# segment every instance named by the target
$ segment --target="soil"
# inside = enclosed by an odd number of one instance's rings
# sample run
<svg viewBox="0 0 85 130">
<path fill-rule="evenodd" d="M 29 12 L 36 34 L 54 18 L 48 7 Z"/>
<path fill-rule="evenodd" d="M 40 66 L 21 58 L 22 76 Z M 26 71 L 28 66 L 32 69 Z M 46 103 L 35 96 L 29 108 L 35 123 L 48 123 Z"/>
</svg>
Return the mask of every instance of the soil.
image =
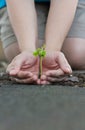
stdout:
<svg viewBox="0 0 85 130">
<path fill-rule="evenodd" d="M 85 71 L 73 71 L 72 75 L 69 75 L 61 76 L 57 78 L 57 82 L 53 83 L 53 85 L 60 85 L 64 86 L 79 87 L 85 87 Z M 13 81 L 12 81 L 10 76 L 4 72 L 0 72 L 0 87 L 2 87 L 4 85 L 8 85 L 8 84 L 10 85 L 15 84 L 19 84 L 17 83 Z"/>
</svg>

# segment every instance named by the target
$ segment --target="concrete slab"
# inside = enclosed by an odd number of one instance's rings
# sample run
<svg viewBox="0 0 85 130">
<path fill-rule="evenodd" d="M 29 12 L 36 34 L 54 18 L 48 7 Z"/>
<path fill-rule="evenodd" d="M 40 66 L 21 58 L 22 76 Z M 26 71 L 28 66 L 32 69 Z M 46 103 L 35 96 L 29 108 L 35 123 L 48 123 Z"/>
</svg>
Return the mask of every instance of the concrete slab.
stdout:
<svg viewBox="0 0 85 130">
<path fill-rule="evenodd" d="M 67 86 L 67 87 L 60 86 L 54 85 L 47 86 L 25 85 L 21 85 L 15 84 L 17 85 L 3 85 L 0 89 L 0 130 L 85 130 L 85 88 L 75 88 Z"/>
</svg>

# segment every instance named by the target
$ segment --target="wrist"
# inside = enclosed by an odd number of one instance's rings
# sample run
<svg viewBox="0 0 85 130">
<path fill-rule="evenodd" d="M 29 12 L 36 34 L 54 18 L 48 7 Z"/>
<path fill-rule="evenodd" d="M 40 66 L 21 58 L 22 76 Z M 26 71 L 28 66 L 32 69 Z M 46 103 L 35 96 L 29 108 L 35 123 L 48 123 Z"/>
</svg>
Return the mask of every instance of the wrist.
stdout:
<svg viewBox="0 0 85 130">
<path fill-rule="evenodd" d="M 35 46 L 31 46 L 30 44 L 30 46 L 26 46 L 22 45 L 21 47 L 20 45 L 20 51 L 23 52 L 33 52 L 37 49 L 36 48 Z"/>
<path fill-rule="evenodd" d="M 55 47 L 51 45 L 52 46 L 49 45 L 48 47 L 46 44 L 46 49 L 45 47 L 46 52 L 55 52 L 59 51 L 57 52 L 61 51 L 61 48 L 59 47 Z"/>
<path fill-rule="evenodd" d="M 47 52 L 48 51 L 53 51 L 51 52 L 56 51 L 61 51 L 62 45 L 61 43 L 63 42 L 59 41 L 55 42 L 57 41 L 46 41 L 46 45 L 45 43 L 46 47 Z"/>
</svg>

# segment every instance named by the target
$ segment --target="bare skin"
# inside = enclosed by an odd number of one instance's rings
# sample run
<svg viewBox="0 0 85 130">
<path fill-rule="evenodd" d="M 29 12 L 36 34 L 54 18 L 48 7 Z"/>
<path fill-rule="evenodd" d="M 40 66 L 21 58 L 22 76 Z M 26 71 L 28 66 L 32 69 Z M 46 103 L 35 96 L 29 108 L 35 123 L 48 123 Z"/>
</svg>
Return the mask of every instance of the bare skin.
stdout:
<svg viewBox="0 0 85 130">
<path fill-rule="evenodd" d="M 21 53 L 15 57 L 12 61 L 8 66 L 7 71 L 10 75 L 14 77 L 13 80 L 14 80 L 20 83 L 36 83 L 36 82 L 38 79 L 39 68 L 38 70 L 39 66 L 39 59 L 35 57 L 34 57 L 32 53 L 24 52 L 23 52 Z"/>
<path fill-rule="evenodd" d="M 84 70 L 85 68 L 85 39 L 79 38 L 66 38 L 63 45 L 62 50 L 66 57 L 69 63 L 72 67 L 72 68 L 78 70 L 76 69 L 80 70 Z"/>
<path fill-rule="evenodd" d="M 64 55 L 64 54 L 59 51 L 60 52 L 56 51 L 58 52 L 54 52 L 50 54 L 51 53 L 47 53 L 46 57 L 43 59 L 43 73 L 40 80 L 38 80 L 38 84 L 47 84 L 48 82 L 48 84 L 52 82 L 52 83 L 57 81 L 57 78 L 62 75 L 67 74 L 71 74 L 72 72 L 71 68 Z"/>
<path fill-rule="evenodd" d="M 4 49 L 4 53 L 6 58 L 9 63 L 13 60 L 13 58 L 19 54 L 20 54 L 19 46 L 18 46 L 17 42 L 11 44 L 5 48 Z"/>
<path fill-rule="evenodd" d="M 61 1 L 57 0 L 51 0 L 51 3 L 48 17 L 46 27 L 45 40 L 46 46 L 46 50 L 50 52 L 57 51 L 61 51 L 62 46 L 65 39 L 70 28 L 74 18 L 78 2 L 78 0 L 68 0 L 70 1 L 66 0 Z M 69 6 L 66 6 L 67 5 Z"/>
<path fill-rule="evenodd" d="M 17 37 L 18 43 L 20 50 L 20 51 L 22 55 L 25 50 L 29 55 L 29 52 L 33 52 L 36 48 L 36 44 L 38 40 L 37 37 L 37 24 L 36 13 L 34 5 L 34 1 L 32 0 L 26 1 L 28 0 L 22 1 L 24 0 L 13 1 L 15 0 L 7 0 L 7 3 L 9 14 L 13 28 Z M 68 1 L 68 0 L 59 1 L 55 0 L 51 0 L 51 4 L 48 18 L 47 22 L 45 38 L 46 47 L 46 51 L 49 53 L 50 52 L 49 58 L 55 62 L 53 55 L 51 58 L 51 54 L 53 54 L 56 50 L 56 53 L 60 51 L 61 53 L 61 49 L 66 36 L 71 25 L 74 17 L 78 0 L 72 0 Z M 62 73 L 64 74 L 64 70 L 59 66 L 58 68 L 54 67 L 53 70 L 51 68 L 52 74 L 51 72 L 50 77 L 53 77 L 53 74 L 56 75 L 54 72 L 55 72 L 55 69 L 59 69 L 63 71 Z M 60 65 L 59 61 L 62 60 L 62 61 L 65 59 L 66 58 L 62 55 L 61 59 L 59 60 L 56 60 L 57 63 L 55 64 Z M 16 63 L 15 62 L 12 62 L 16 69 L 16 64 L 19 60 L 20 60 L 18 56 L 17 57 Z M 49 71 L 49 67 L 46 66 L 47 70 L 44 71 L 46 71 L 45 74 Z M 56 71 L 57 75 L 61 75 L 61 72 Z M 67 70 L 68 62 L 65 60 L 67 65 L 66 64 L 66 68 Z M 66 72 L 71 72 L 71 66 L 69 71 Z M 29 69 L 30 73 L 32 71 L 31 68 Z M 9 67 L 10 68 L 11 68 L 12 64 L 10 64 Z M 22 59 L 22 62 L 26 60 L 24 59 Z M 63 68 L 64 66 L 63 61 L 62 64 Z M 19 79 L 20 77 L 20 75 L 16 75 L 18 76 Z M 23 68 L 24 65 L 23 64 L 21 68 Z M 10 70 L 9 68 L 9 72 L 11 75 Z M 45 68 L 45 65 L 42 67 Z M 66 9 L 66 5 L 68 5 L 67 7 Z M 20 3 L 18 4 L 18 1 Z M 51 82 L 51 80 L 48 81 Z M 24 80 L 24 75 L 23 78 Z M 30 20 L 29 18 L 30 16 Z M 64 19 L 64 23 L 63 21 Z M 55 28 L 56 26 L 56 30 Z M 45 76 L 47 76 L 46 74 Z M 24 13 L 21 13 L 22 12 Z"/>
<path fill-rule="evenodd" d="M 71 1 L 73 0 L 69 1 L 65 0 L 61 1 L 51 0 L 51 2 L 48 18 L 47 23 L 45 36 L 46 50 L 49 54 L 49 60 L 52 54 L 55 54 L 55 52 L 61 52 L 61 49 L 63 45 L 63 43 L 68 32 L 71 26 L 75 13 L 78 1 L 79 0 Z M 51 73 L 50 76 L 50 82 L 52 77 L 53 79 L 53 75 L 54 73 L 54 78 L 55 76 L 57 72 L 57 71 L 54 70 L 58 68 L 54 67 L 52 71 L 53 71 L 51 76 Z M 68 71 L 67 67 L 64 71 L 61 67 L 61 66 L 59 66 L 63 72 L 64 75 L 65 72 L 67 68 L 67 72 L 69 74 L 71 71 L 71 67 L 69 67 L 69 71 Z M 63 61 L 64 61 L 65 57 L 61 56 L 62 61 Z M 57 64 L 59 65 L 60 64 L 59 60 L 57 60 Z M 45 71 L 49 71 L 49 67 L 45 66 L 47 67 L 47 70 Z M 68 67 L 69 66 L 71 66 L 67 63 L 69 62 L 66 62 Z M 62 62 L 62 65 L 64 68 L 64 63 Z M 68 5 L 67 9 L 66 6 L 66 5 Z M 54 56 L 53 59 L 54 61 Z M 56 30 L 55 28 L 56 26 Z M 50 64 L 49 65 L 50 67 Z M 61 76 L 61 73 L 60 74 Z M 48 76 L 47 77 L 48 79 Z M 42 77 L 41 78 L 42 80 Z"/>
<path fill-rule="evenodd" d="M 20 52 L 27 51 L 33 52 L 36 48 L 37 40 L 38 40 L 37 37 L 38 37 L 37 30 L 38 26 L 37 28 L 37 19 L 35 7 L 34 2 L 34 0 L 24 0 L 26 1 L 21 0 L 15 1 L 16 0 L 10 1 L 12 0 L 7 0 L 7 6 L 10 19 L 11 22 L 13 26 L 14 31 L 16 35 L 18 44 L 19 46 Z M 21 4 L 20 5 L 20 6 L 17 5 Z M 22 12 L 24 13 L 21 13 Z"/>
<path fill-rule="evenodd" d="M 38 57 L 34 57 L 32 53 L 24 52 L 16 56 L 8 66 L 7 71 L 10 75 L 14 77 L 13 80 L 14 80 L 20 83 L 31 83 L 46 84 L 50 84 L 50 82 L 56 82 L 56 77 L 61 76 L 59 75 L 70 74 L 72 72 L 71 68 L 63 54 L 64 53 L 56 52 L 51 55 L 47 54 L 48 55 L 44 58 L 43 63 L 43 75 L 41 77 L 41 82 L 38 78 L 39 70 L 39 61 Z"/>
<path fill-rule="evenodd" d="M 20 52 L 20 53 L 16 58 L 15 57 L 9 65 L 7 69 L 7 70 L 9 73 L 11 75 L 17 78 L 18 79 L 17 82 L 27 83 L 31 83 L 33 82 L 33 78 L 32 76 L 34 75 L 36 78 L 37 76 L 37 75 L 35 76 L 35 72 L 36 70 L 36 73 L 38 73 L 38 67 L 35 67 L 38 65 L 36 61 L 35 63 L 35 59 L 32 55 L 33 51 L 36 49 L 37 37 L 37 22 L 36 13 L 34 5 L 34 1 L 32 0 L 28 0 L 30 1 L 25 0 L 25 2 L 22 0 L 15 1 L 7 0 L 7 5 L 10 18 L 11 22 L 13 26 L 14 31 L 16 35 L 17 39 Z M 23 73 L 21 74 L 23 66 L 25 66 L 25 62 L 28 62 L 30 64 L 30 68 L 28 65 L 28 67 L 24 69 Z M 13 68 L 17 68 L 17 65 L 19 62 L 20 66 L 20 67 L 16 73 L 16 69 L 13 70 L 13 74 L 11 71 L 12 66 L 16 66 Z M 27 73 L 24 71 L 28 71 L 32 74 L 29 76 L 24 74 Z M 20 8 L 18 8 L 18 4 L 21 3 Z M 27 52 L 25 56 L 23 52 Z M 31 61 L 28 59 L 32 58 L 32 60 Z M 31 58 L 29 54 L 31 53 Z M 34 68 L 35 68 L 37 69 L 34 70 Z M 24 11 L 23 12 L 23 13 L 20 12 Z M 22 80 L 21 77 L 22 77 L 23 77 Z M 30 11 L 27 10 L 29 9 Z M 33 62 L 33 66 L 32 64 Z M 21 80 L 20 82 L 20 78 Z M 25 80 L 26 79 L 28 80 Z"/>
</svg>

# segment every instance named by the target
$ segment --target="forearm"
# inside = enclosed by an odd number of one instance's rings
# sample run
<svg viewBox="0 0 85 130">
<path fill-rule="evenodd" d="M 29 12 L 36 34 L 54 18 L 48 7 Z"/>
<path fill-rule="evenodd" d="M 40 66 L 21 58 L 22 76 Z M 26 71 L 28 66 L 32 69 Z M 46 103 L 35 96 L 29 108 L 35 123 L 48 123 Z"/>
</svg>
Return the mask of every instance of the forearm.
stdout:
<svg viewBox="0 0 85 130">
<path fill-rule="evenodd" d="M 21 52 L 22 51 L 28 50 L 33 51 L 35 50 L 35 46 L 37 41 L 37 24 L 36 13 L 34 5 L 34 0 L 7 0 L 7 3 L 8 11 L 12 25 L 18 41 Z"/>
<path fill-rule="evenodd" d="M 47 50 L 52 51 L 56 50 L 60 51 L 64 40 L 65 40 L 65 38 L 71 26 L 75 13 L 78 1 L 79 0 L 51 0 L 50 10 L 49 13 L 47 22 L 46 31 L 45 37 L 46 47 Z"/>
</svg>

